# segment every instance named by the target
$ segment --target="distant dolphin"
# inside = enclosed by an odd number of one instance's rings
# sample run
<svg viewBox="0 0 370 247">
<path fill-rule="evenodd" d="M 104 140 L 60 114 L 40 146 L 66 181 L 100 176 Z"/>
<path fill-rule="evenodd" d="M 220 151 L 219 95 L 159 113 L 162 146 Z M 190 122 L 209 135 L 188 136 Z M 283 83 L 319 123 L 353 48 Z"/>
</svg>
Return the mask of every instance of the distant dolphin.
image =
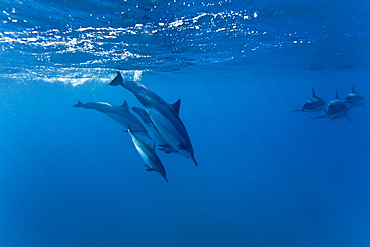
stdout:
<svg viewBox="0 0 370 247">
<path fill-rule="evenodd" d="M 168 183 L 168 179 L 166 177 L 166 172 L 164 167 L 161 161 L 157 155 L 155 151 L 155 143 L 154 141 L 152 145 L 150 145 L 142 140 L 138 135 L 136 135 L 134 131 L 133 132 L 129 126 L 128 131 L 130 135 L 135 147 L 140 155 L 144 161 L 147 168 L 146 170 L 149 171 L 158 171 Z"/>
<path fill-rule="evenodd" d="M 91 102 L 83 104 L 80 100 L 76 105 L 71 105 L 74 107 L 79 107 L 96 110 L 105 114 L 126 128 L 129 126 L 137 133 L 152 139 L 149 135 L 147 130 L 141 122 L 129 111 L 127 102 L 125 100 L 121 107 L 113 105 L 103 102 Z"/>
<path fill-rule="evenodd" d="M 350 108 L 359 106 L 363 106 L 365 108 L 364 104 L 365 100 L 363 96 L 356 92 L 355 91 L 354 86 L 352 86 L 352 92 L 347 95 L 344 100 L 344 102 L 350 105 Z"/>
<path fill-rule="evenodd" d="M 326 112 L 325 107 L 325 101 L 321 98 L 316 96 L 314 88 L 312 88 L 312 97 L 306 101 L 302 108 L 303 109 L 299 109 L 291 111 L 292 112 L 299 111 L 311 113 L 312 112 L 317 112 L 322 110 Z"/>
<path fill-rule="evenodd" d="M 137 82 L 129 81 L 124 82 L 119 71 L 116 76 L 109 85 L 115 86 L 120 85 L 134 94 L 134 95 L 138 100 L 146 109 L 154 124 L 159 131 L 165 138 L 171 146 L 177 150 L 179 154 L 191 159 L 196 165 L 198 165 L 194 157 L 194 151 L 188 134 L 184 125 L 179 116 L 180 100 L 171 105 L 169 104 L 158 95 L 143 85 Z"/>
<path fill-rule="evenodd" d="M 158 130 L 152 121 L 147 111 L 138 107 L 130 107 L 130 109 L 140 116 L 140 117 L 143 121 L 148 127 L 150 132 L 160 147 L 159 149 L 160 151 L 164 151 L 166 153 L 177 153 L 178 151 L 173 147 L 168 142 Z"/>
<path fill-rule="evenodd" d="M 342 100 L 339 99 L 338 91 L 336 89 L 336 99 L 330 101 L 328 105 L 328 110 L 326 115 L 324 115 L 317 117 L 312 117 L 312 119 L 325 118 L 330 118 L 329 122 L 330 121 L 332 121 L 334 119 L 338 119 L 346 117 L 351 121 L 352 121 L 347 115 L 349 108 L 348 110 L 348 105 Z"/>
</svg>

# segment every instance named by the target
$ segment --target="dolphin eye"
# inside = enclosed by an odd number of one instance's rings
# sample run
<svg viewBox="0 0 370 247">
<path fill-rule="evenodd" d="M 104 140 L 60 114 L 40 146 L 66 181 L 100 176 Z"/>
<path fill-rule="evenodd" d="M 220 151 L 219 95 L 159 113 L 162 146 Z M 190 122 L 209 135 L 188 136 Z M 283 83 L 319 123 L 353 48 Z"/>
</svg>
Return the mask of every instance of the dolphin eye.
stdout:
<svg viewBox="0 0 370 247">
<path fill-rule="evenodd" d="M 182 145 L 179 143 L 177 143 L 176 147 L 177 145 L 177 149 L 182 150 L 184 149 Z"/>
</svg>

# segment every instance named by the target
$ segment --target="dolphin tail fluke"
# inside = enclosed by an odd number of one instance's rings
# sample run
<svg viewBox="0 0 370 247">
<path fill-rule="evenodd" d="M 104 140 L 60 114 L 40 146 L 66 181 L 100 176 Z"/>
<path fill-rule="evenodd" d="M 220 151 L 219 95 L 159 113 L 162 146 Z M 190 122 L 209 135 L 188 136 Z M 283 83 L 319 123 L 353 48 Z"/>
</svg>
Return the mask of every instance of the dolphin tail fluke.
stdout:
<svg viewBox="0 0 370 247">
<path fill-rule="evenodd" d="M 83 107 L 84 105 L 82 102 L 78 100 L 78 103 L 74 105 L 71 106 L 75 107 Z"/>
<path fill-rule="evenodd" d="M 178 151 L 178 150 L 174 148 L 169 144 L 164 144 L 162 145 L 157 145 L 161 148 L 158 148 L 159 151 L 162 151 L 167 154 L 172 153 L 177 153 Z"/>
<path fill-rule="evenodd" d="M 123 82 L 124 84 L 123 79 L 121 74 L 118 70 L 117 72 L 117 76 L 108 84 L 112 86 L 117 86 L 119 85 L 123 86 Z"/>
</svg>

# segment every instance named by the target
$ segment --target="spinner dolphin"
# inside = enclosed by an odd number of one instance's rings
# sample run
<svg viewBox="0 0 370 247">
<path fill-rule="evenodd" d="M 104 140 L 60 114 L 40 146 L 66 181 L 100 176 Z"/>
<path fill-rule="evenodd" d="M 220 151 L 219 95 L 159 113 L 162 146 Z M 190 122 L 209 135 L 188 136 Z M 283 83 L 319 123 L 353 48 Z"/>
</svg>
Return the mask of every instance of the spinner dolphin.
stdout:
<svg viewBox="0 0 370 247">
<path fill-rule="evenodd" d="M 330 101 L 328 105 L 328 110 L 326 115 L 324 115 L 316 117 L 312 117 L 312 119 L 326 118 L 330 118 L 329 122 L 335 119 L 340 119 L 345 117 L 352 121 L 347 115 L 347 114 L 349 110 L 348 106 L 343 100 L 339 99 L 338 91 L 336 89 L 336 98 Z"/>
<path fill-rule="evenodd" d="M 316 95 L 314 88 L 312 88 L 312 97 L 306 101 L 301 109 L 294 110 L 291 112 L 299 111 L 311 113 L 312 112 L 317 112 L 322 110 L 326 112 L 325 107 L 325 101 L 321 98 Z"/>
<path fill-rule="evenodd" d="M 124 81 L 119 71 L 116 76 L 109 85 L 115 86 L 120 85 L 132 93 L 145 108 L 155 126 L 171 146 L 176 149 L 178 153 L 192 160 L 197 166 L 198 164 L 194 157 L 194 151 L 187 131 L 179 116 L 180 99 L 172 105 L 168 103 L 158 95 L 142 84 L 132 81 Z"/>
</svg>

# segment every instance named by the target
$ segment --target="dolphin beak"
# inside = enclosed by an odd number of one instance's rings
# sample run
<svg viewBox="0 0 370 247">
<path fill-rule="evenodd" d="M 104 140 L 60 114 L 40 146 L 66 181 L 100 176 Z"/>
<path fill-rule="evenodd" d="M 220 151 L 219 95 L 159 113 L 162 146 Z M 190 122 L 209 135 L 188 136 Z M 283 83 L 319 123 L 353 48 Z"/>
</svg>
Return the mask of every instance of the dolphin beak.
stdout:
<svg viewBox="0 0 370 247">
<path fill-rule="evenodd" d="M 189 158 L 194 162 L 194 163 L 197 167 L 198 165 L 198 164 L 193 155 Z"/>
</svg>

